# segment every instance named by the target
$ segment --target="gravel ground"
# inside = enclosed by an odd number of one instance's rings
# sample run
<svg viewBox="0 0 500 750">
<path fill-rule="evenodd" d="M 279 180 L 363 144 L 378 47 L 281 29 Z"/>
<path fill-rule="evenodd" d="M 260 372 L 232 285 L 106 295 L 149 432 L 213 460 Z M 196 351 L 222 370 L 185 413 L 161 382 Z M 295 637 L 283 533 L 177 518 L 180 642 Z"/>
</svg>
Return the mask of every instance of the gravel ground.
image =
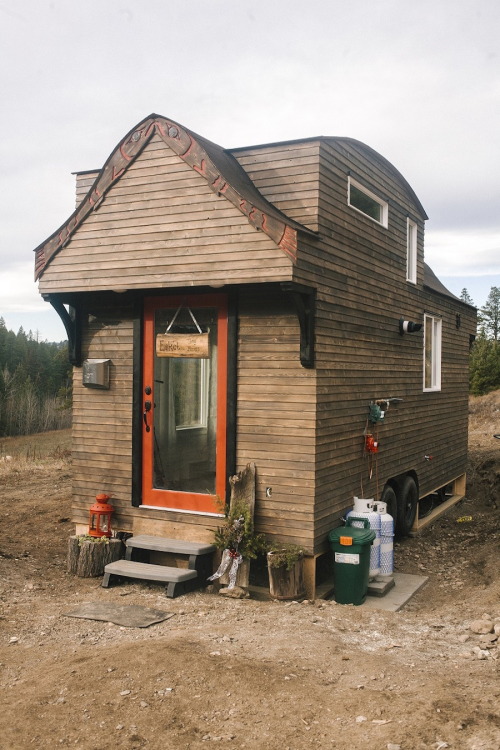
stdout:
<svg viewBox="0 0 500 750">
<path fill-rule="evenodd" d="M 398 614 L 322 601 L 298 603 L 228 599 L 207 591 L 167 600 L 160 585 L 133 583 L 102 590 L 99 579 L 79 579 L 66 572 L 66 543 L 74 527 L 69 523 L 71 467 L 63 442 L 45 458 L 42 452 L 0 463 L 0 496 L 4 513 L 0 536 L 0 699 L 0 747 L 10 749 L 70 747 L 82 750 L 129 748 L 241 748 L 369 750 L 497 750 L 500 746 L 500 643 L 500 576 L 499 557 L 500 443 L 490 436 L 499 431 L 498 396 L 472 403 L 470 482 L 466 499 L 417 537 L 398 542 L 395 553 L 397 571 L 428 576 L 428 582 Z M 86 601 L 148 606 L 173 614 L 172 618 L 146 628 L 128 628 L 110 623 L 70 618 L 65 614 Z M 4 455 L 15 446 L 3 439 L 1 448 Z"/>
</svg>

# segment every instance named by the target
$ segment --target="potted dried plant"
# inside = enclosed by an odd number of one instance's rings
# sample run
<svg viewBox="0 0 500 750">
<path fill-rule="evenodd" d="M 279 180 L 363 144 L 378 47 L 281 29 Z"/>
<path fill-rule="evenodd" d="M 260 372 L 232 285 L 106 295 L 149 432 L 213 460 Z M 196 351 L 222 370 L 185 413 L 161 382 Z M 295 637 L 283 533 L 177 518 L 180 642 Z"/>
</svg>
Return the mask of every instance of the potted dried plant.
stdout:
<svg viewBox="0 0 500 750">
<path fill-rule="evenodd" d="M 305 597 L 304 572 L 304 554 L 302 549 L 296 545 L 286 544 L 273 544 L 267 551 L 267 562 L 269 575 L 270 593 L 273 599 L 284 600 L 299 599 Z"/>
</svg>

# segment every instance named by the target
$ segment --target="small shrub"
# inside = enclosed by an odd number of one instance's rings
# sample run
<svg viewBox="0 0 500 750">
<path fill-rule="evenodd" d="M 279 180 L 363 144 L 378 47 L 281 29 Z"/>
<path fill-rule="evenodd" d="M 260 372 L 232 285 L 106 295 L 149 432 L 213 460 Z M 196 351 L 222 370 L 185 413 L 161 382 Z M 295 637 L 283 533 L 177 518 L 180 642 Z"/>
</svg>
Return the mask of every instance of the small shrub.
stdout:
<svg viewBox="0 0 500 750">
<path fill-rule="evenodd" d="M 286 544 L 275 544 L 268 549 L 268 563 L 271 568 L 278 568 L 285 567 L 288 571 L 293 569 L 294 565 L 303 557 L 303 550 L 297 545 L 284 543 Z"/>
<path fill-rule="evenodd" d="M 253 520 L 248 506 L 243 502 L 235 502 L 231 508 L 225 507 L 225 523 L 214 531 L 214 543 L 217 548 L 222 550 L 229 549 L 237 552 L 247 559 L 254 559 L 261 553 L 265 551 L 266 547 L 265 540 L 262 534 L 256 534 L 253 525 Z"/>
</svg>

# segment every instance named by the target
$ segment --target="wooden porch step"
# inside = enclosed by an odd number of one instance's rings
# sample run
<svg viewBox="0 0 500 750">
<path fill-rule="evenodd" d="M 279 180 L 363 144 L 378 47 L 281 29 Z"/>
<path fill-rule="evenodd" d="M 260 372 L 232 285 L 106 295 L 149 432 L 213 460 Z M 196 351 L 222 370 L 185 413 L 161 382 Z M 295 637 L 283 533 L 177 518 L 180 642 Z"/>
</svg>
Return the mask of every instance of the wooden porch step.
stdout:
<svg viewBox="0 0 500 750">
<path fill-rule="evenodd" d="M 172 539 L 151 535 L 145 535 L 143 534 L 130 537 L 126 541 L 126 555 L 127 559 L 131 559 L 132 549 L 141 549 L 153 551 L 165 552 L 182 555 L 197 556 L 211 554 L 215 551 L 216 547 L 212 544 L 183 541 L 185 540 Z"/>
<path fill-rule="evenodd" d="M 102 587 L 108 588 L 113 581 L 113 577 L 135 578 L 136 579 L 164 582 L 168 584 L 166 593 L 168 597 L 172 598 L 179 593 L 178 589 L 182 589 L 181 594 L 187 590 L 185 586 L 186 582 L 191 582 L 196 581 L 197 585 L 198 574 L 196 570 L 192 569 L 180 568 L 136 562 L 129 560 L 119 560 L 105 565 Z"/>
</svg>

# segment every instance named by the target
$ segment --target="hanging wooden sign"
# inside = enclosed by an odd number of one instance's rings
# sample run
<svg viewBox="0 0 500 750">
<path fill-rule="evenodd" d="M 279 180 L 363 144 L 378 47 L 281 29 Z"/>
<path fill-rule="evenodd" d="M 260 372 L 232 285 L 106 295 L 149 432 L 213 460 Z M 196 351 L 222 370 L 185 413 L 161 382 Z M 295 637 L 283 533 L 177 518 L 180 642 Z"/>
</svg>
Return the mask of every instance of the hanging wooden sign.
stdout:
<svg viewBox="0 0 500 750">
<path fill-rule="evenodd" d="M 209 359 L 209 333 L 194 334 L 172 333 L 165 333 L 156 335 L 156 356 L 161 357 L 198 358 Z"/>
</svg>

